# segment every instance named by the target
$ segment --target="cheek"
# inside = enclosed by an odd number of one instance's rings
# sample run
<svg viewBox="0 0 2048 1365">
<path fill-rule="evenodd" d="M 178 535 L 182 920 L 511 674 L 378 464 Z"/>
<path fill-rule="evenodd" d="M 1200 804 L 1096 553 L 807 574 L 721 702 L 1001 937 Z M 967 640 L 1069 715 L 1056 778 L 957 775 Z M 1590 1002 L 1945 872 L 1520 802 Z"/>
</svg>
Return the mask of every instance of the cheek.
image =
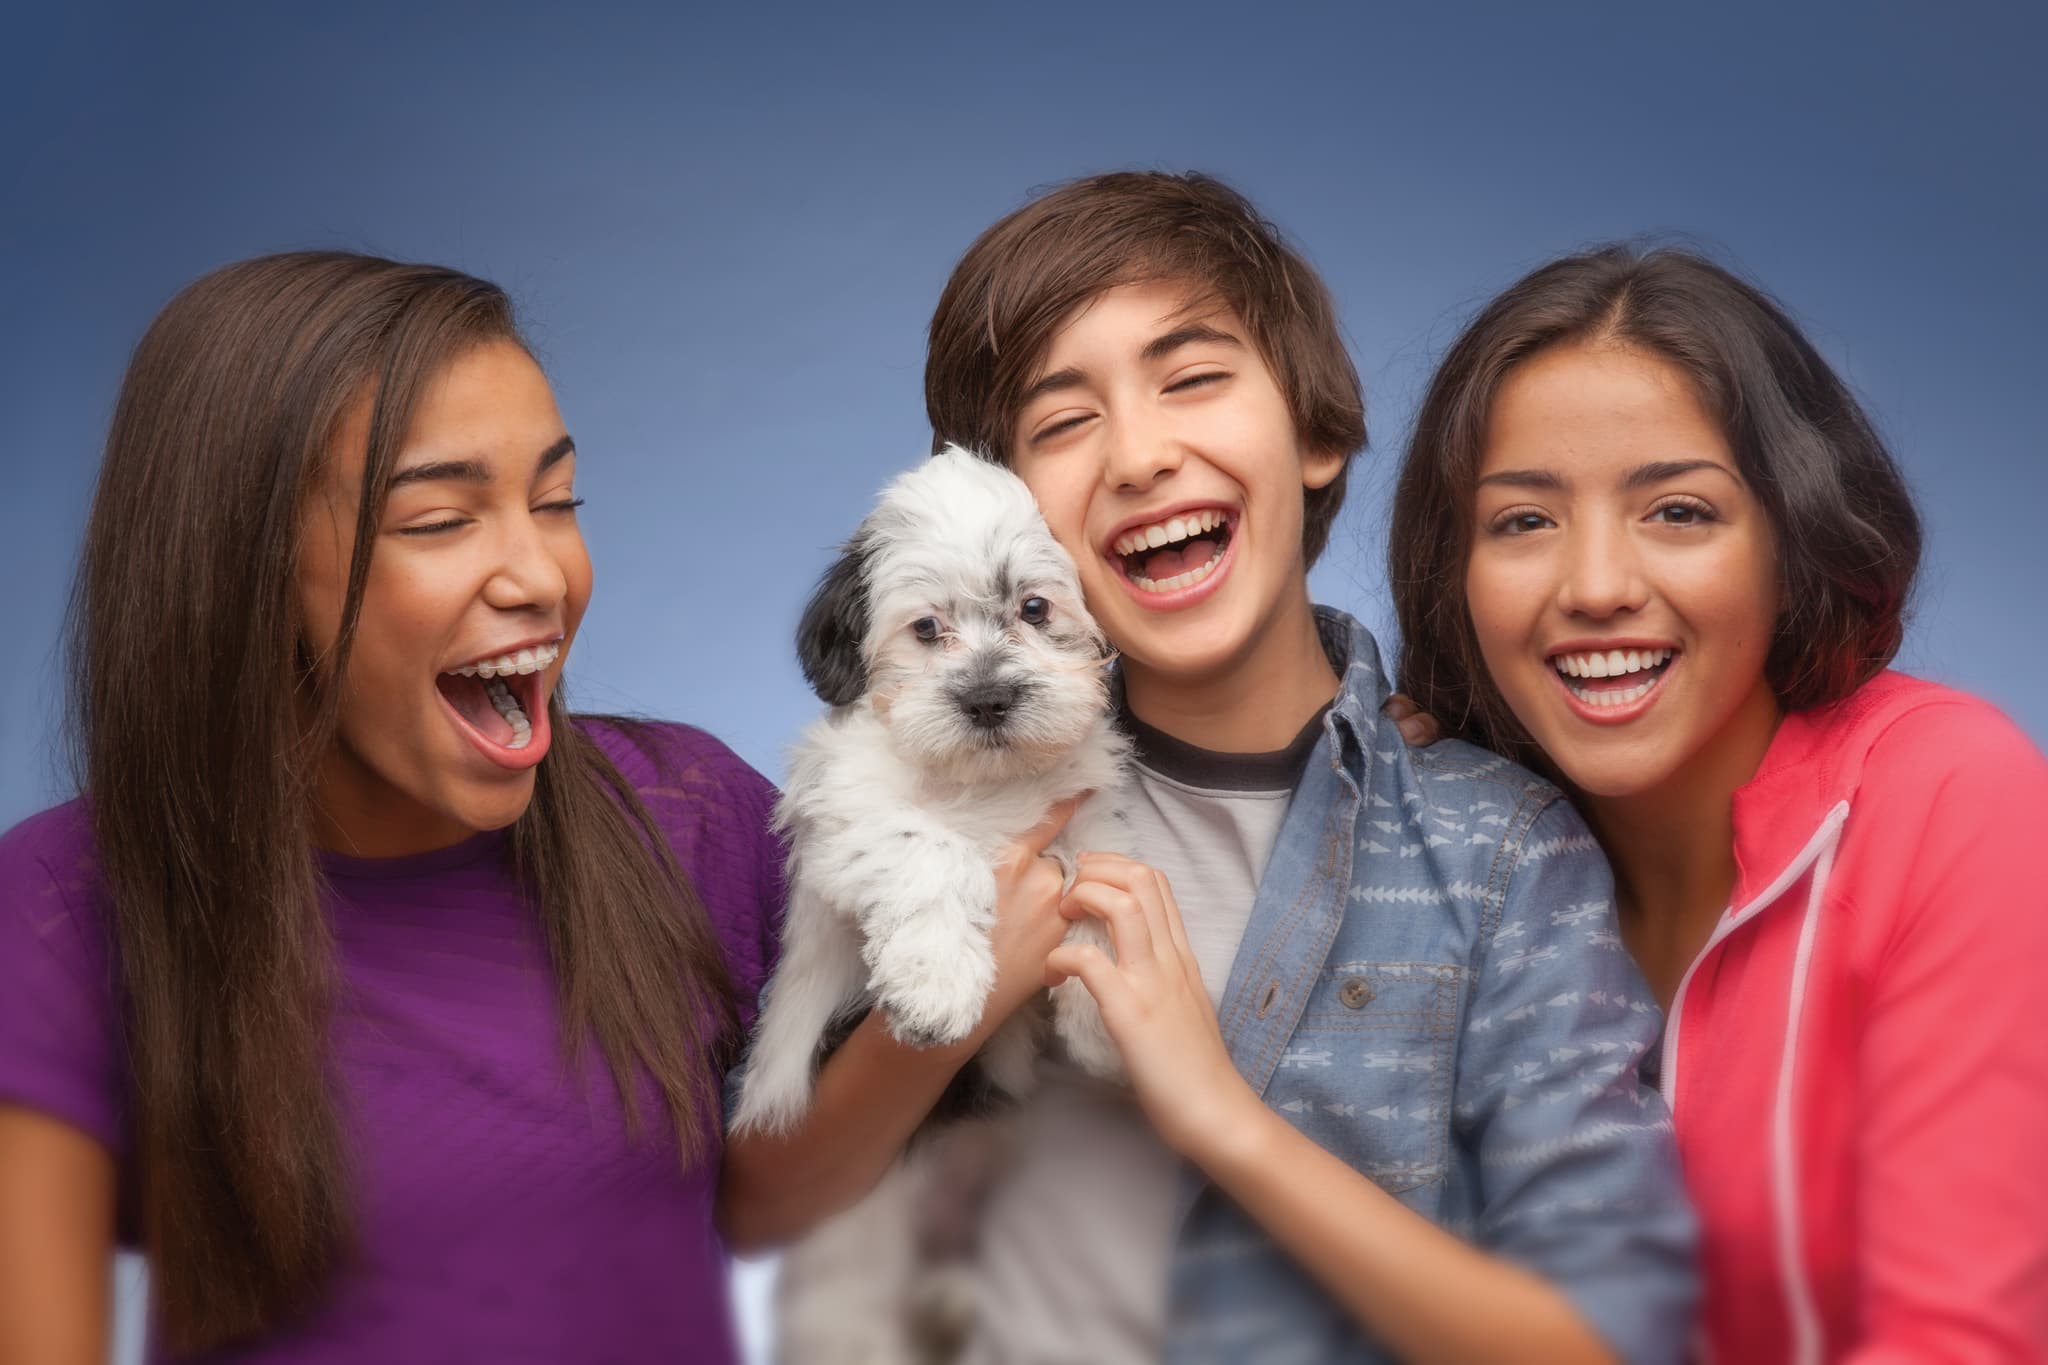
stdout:
<svg viewBox="0 0 2048 1365">
<path fill-rule="evenodd" d="M 1501 674 L 1503 666 L 1523 653 L 1540 616 L 1544 596 L 1535 564 L 1526 562 L 1526 556 L 1508 557 L 1483 546 L 1476 548 L 1468 559 L 1465 581 L 1466 601 L 1477 639 L 1490 671 Z"/>
<path fill-rule="evenodd" d="M 1019 471 L 1043 518 L 1054 537 L 1078 565 L 1094 557 L 1087 536 L 1088 483 L 1048 461 L 1030 465 L 1028 473 Z"/>
</svg>

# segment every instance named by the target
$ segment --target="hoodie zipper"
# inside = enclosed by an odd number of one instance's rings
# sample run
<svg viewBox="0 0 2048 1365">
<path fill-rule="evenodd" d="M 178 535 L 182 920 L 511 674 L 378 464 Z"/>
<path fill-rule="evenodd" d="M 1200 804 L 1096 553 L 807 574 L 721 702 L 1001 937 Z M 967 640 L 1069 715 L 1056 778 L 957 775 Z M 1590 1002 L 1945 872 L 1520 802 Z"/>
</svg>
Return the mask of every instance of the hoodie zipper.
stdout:
<svg viewBox="0 0 2048 1365">
<path fill-rule="evenodd" d="M 1772 1192 L 1782 1284 L 1786 1296 L 1797 1363 L 1818 1360 L 1820 1341 L 1818 1317 L 1802 1262 L 1791 1113 L 1797 1039 L 1820 903 L 1832 866 L 1834 851 L 1850 809 L 1847 800 L 1837 802 L 1799 853 L 1763 891 L 1741 909 L 1728 912 L 1683 974 L 1672 1002 L 1662 1049 L 1659 1089 L 1676 1122 L 1678 1083 L 1678 1047 L 1684 1004 L 1689 986 L 1700 964 L 1728 937 L 1776 901 L 1810 869 L 1814 872 L 1795 955 L 1784 1044 L 1781 1051 L 1772 1126 Z"/>
</svg>

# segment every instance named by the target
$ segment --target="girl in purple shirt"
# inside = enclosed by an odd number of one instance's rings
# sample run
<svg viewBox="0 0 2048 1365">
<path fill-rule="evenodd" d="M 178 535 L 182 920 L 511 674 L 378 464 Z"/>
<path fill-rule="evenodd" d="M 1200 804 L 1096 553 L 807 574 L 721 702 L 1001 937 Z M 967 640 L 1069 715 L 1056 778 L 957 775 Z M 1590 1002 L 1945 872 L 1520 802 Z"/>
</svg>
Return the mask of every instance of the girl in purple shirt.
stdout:
<svg viewBox="0 0 2048 1365">
<path fill-rule="evenodd" d="M 299 254 L 230 265 L 180 293 L 143 337 L 124 383 L 90 520 L 76 602 L 73 700 L 84 797 L 31 818 L 0 839 L 0 1359 L 103 1360 L 109 1251 L 121 1242 L 147 1251 L 154 1271 L 153 1352 L 163 1358 L 239 1361 L 730 1361 L 734 1351 L 712 1204 L 719 1151 L 718 1083 L 772 961 L 783 888 L 768 784 L 714 739 L 689 728 L 571 718 L 558 683 L 592 584 L 575 510 L 576 450 L 498 288 L 451 271 L 339 254 Z"/>
</svg>

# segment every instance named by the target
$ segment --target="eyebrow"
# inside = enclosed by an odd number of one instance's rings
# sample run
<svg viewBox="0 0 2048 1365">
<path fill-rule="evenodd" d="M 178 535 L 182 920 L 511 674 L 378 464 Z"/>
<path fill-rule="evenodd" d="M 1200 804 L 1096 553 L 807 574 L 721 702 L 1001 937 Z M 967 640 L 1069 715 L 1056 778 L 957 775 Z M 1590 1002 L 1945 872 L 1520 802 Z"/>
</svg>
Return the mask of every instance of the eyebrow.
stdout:
<svg viewBox="0 0 2048 1365">
<path fill-rule="evenodd" d="M 1636 467 L 1625 476 L 1620 485 L 1624 491 L 1634 491 L 1691 473 L 1706 470 L 1719 471 L 1734 480 L 1737 476 L 1723 465 L 1713 460 L 1694 460 L 1651 462 Z M 1560 491 L 1566 487 L 1566 481 L 1554 471 L 1538 469 L 1500 471 L 1479 479 L 1476 486 L 1502 485 L 1548 491 Z"/>
<path fill-rule="evenodd" d="M 1155 362 L 1183 346 L 1198 343 L 1220 344 L 1242 349 L 1244 343 L 1240 338 L 1228 332 L 1200 323 L 1191 323 L 1163 334 L 1146 344 L 1139 355 L 1144 362 Z M 1020 409 L 1046 394 L 1079 386 L 1086 382 L 1086 374 L 1078 367 L 1068 367 L 1044 376 L 1032 384 L 1019 400 Z"/>
<path fill-rule="evenodd" d="M 487 485 L 491 480 L 489 467 L 484 461 L 476 459 L 432 461 L 395 472 L 390 481 L 390 489 L 413 484 L 448 481 Z M 536 473 L 542 473 L 575 451 L 574 439 L 565 435 L 546 448 L 539 457 Z"/>
<path fill-rule="evenodd" d="M 1213 343 L 1242 348 L 1244 342 L 1231 333 L 1197 322 L 1179 327 L 1156 338 L 1144 347 L 1140 357 L 1147 361 L 1156 361 L 1185 345 L 1197 343 Z"/>
</svg>

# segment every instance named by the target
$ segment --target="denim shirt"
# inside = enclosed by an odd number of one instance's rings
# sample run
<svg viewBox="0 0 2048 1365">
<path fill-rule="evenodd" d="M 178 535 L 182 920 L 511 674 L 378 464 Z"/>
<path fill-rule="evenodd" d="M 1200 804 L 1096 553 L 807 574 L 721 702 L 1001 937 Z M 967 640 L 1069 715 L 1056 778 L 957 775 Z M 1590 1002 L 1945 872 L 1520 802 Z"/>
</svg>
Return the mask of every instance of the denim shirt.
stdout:
<svg viewBox="0 0 2048 1365">
<path fill-rule="evenodd" d="M 1232 969 L 1218 1017 L 1235 1065 L 1273 1110 L 1417 1213 L 1554 1284 L 1625 1362 L 1676 1362 L 1684 1356 L 1694 1302 L 1694 1220 L 1684 1200 L 1666 1109 L 1637 1069 L 1661 1029 L 1660 1013 L 1617 935 L 1610 870 L 1586 826 L 1557 789 L 1510 762 L 1459 741 L 1409 749 L 1379 710 L 1390 691 L 1373 638 L 1349 616 L 1317 608 L 1318 631 L 1343 681 L 1287 812 Z M 1230 1199 L 1190 1174 L 1172 1267 L 1166 1360 L 1253 1365 L 1393 1359 Z"/>
</svg>

